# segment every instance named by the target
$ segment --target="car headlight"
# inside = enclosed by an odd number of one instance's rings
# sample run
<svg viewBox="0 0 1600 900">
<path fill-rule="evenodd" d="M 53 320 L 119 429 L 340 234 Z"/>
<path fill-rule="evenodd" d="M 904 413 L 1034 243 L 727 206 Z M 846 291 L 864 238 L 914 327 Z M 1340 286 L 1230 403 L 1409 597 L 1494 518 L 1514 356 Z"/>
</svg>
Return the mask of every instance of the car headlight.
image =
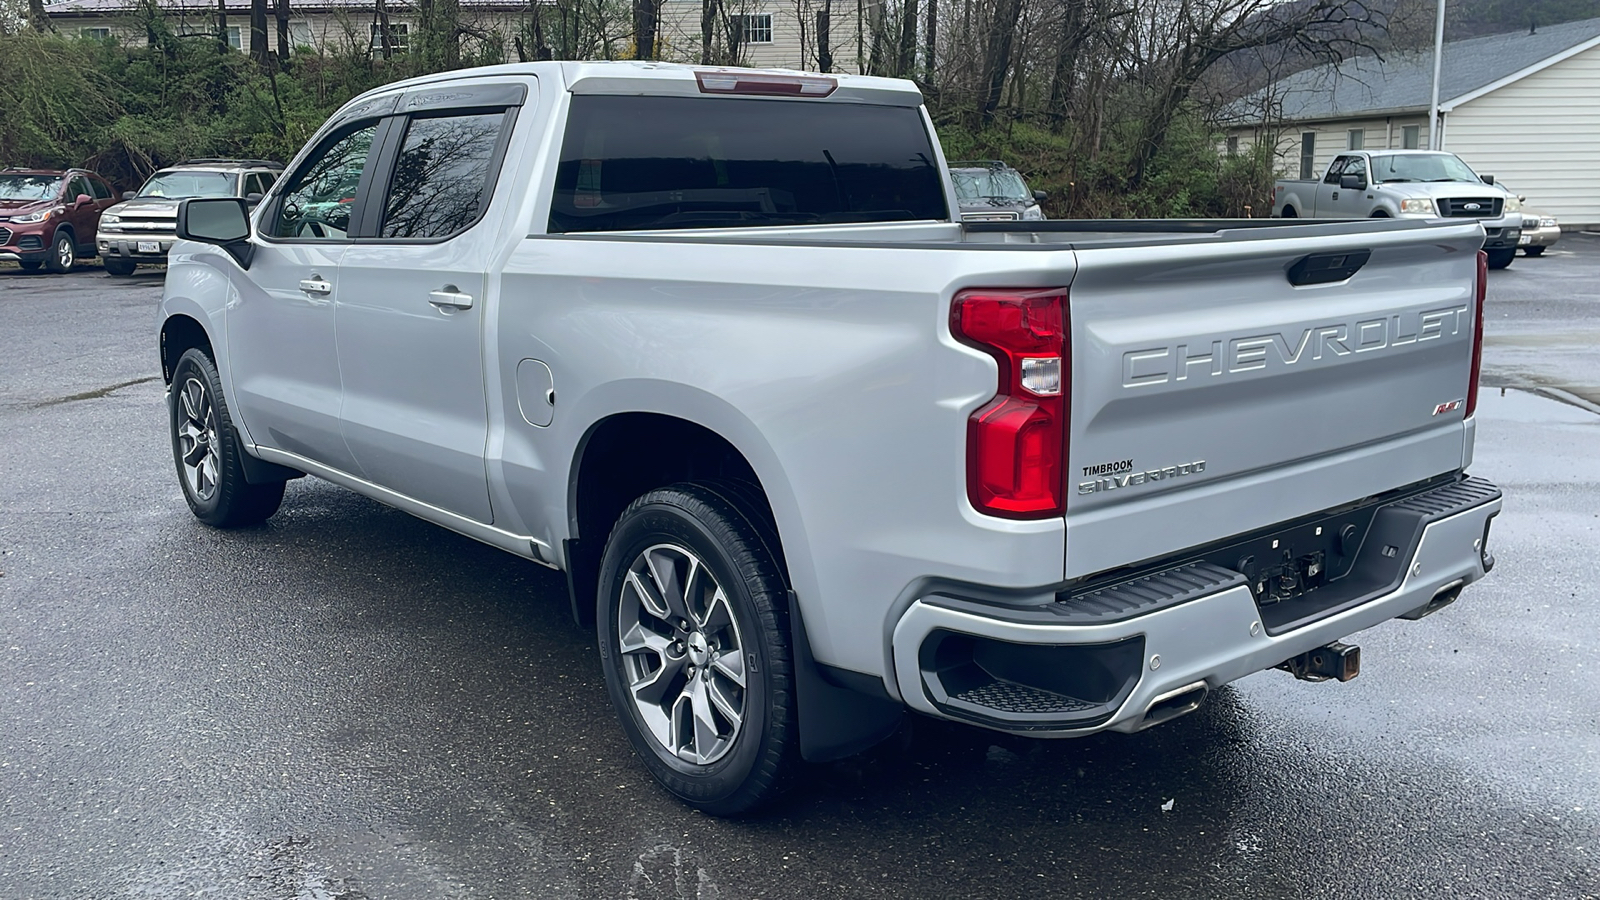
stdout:
<svg viewBox="0 0 1600 900">
<path fill-rule="evenodd" d="M 1539 223 L 1541 228 L 1552 228 L 1558 226 L 1558 220 L 1554 217 L 1542 217 Z"/>
<path fill-rule="evenodd" d="M 34 224 L 42 222 L 56 215 L 65 213 L 65 206 L 56 207 L 30 214 L 22 215 L 13 217 L 12 221 L 19 224 Z"/>
<path fill-rule="evenodd" d="M 1435 214 L 1435 208 L 1432 199 L 1423 198 L 1419 199 L 1401 199 L 1400 210 L 1402 214 L 1422 214 L 1431 215 Z"/>
<path fill-rule="evenodd" d="M 1504 211 L 1509 212 L 1517 212 L 1521 210 L 1522 206 L 1522 201 L 1515 197 L 1509 197 L 1505 202 Z"/>
<path fill-rule="evenodd" d="M 1044 219 L 1041 208 L 1035 205 L 1026 208 L 1022 215 L 1022 220 L 1036 221 Z"/>
<path fill-rule="evenodd" d="M 120 225 L 121 221 L 119 215 L 106 213 L 102 215 L 99 221 L 101 226 L 108 225 Z"/>
</svg>

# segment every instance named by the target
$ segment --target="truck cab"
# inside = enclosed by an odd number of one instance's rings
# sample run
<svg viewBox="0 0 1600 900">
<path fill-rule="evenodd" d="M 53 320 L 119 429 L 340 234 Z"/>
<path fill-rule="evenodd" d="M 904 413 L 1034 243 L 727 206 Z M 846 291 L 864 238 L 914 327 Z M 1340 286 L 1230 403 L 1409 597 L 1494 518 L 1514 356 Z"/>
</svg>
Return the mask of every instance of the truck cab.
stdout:
<svg viewBox="0 0 1600 900">
<path fill-rule="evenodd" d="M 1278 180 L 1274 190 L 1274 217 L 1340 219 L 1399 217 L 1420 218 L 1476 218 L 1483 224 L 1489 268 L 1505 268 L 1515 255 L 1521 231 L 1521 199 L 1494 184 L 1493 176 L 1480 176 L 1455 154 L 1435 151 L 1409 150 L 1353 151 L 1337 155 L 1319 180 Z"/>
</svg>

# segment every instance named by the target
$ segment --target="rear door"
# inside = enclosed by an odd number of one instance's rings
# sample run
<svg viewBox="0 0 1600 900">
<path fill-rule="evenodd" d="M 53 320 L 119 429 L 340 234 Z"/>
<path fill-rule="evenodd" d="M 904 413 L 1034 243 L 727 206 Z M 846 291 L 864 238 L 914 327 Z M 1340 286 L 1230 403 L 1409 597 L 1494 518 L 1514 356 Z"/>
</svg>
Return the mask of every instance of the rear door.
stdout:
<svg viewBox="0 0 1600 900">
<path fill-rule="evenodd" d="M 402 98 L 400 109 L 415 111 L 393 120 L 360 237 L 343 257 L 336 317 L 343 389 L 342 429 L 349 448 L 368 479 L 413 498 L 486 524 L 492 521 L 485 457 L 488 423 L 483 361 L 485 272 L 502 243 L 495 225 L 510 203 L 495 204 L 494 188 L 513 124 L 527 92 L 521 83 L 413 90 Z"/>
<path fill-rule="evenodd" d="M 1463 407 L 1471 374 L 1475 305 L 1477 236 L 1470 225 L 1403 229 L 1364 220 L 1363 224 L 1266 229 L 1249 241 L 1222 231 L 1220 242 L 1080 250 L 1070 293 L 1072 368 L 1067 519 L 1069 577 L 1172 553 L 1458 470 L 1463 464 Z M 1287 275 L 1299 260 L 1359 262 L 1361 253 L 1371 255 L 1348 279 L 1295 286 Z M 1308 236 L 1338 228 L 1349 235 Z"/>
</svg>

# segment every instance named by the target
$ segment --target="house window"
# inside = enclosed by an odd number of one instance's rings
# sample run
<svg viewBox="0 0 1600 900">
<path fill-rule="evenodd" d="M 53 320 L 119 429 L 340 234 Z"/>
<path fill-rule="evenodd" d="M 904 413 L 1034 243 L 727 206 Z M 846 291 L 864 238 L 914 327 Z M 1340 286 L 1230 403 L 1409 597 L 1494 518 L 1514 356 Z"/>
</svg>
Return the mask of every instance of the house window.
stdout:
<svg viewBox="0 0 1600 900">
<path fill-rule="evenodd" d="M 178 37 L 206 37 L 214 39 L 217 33 L 214 25 L 210 24 L 203 25 L 179 25 L 177 32 Z M 227 41 L 230 47 L 236 50 L 242 49 L 242 39 L 241 26 L 227 26 Z"/>
<path fill-rule="evenodd" d="M 1347 150 L 1360 150 L 1364 148 L 1364 129 L 1350 129 L 1347 133 Z"/>
<path fill-rule="evenodd" d="M 1232 157 L 1237 156 L 1239 148 L 1239 139 L 1236 135 L 1227 137 L 1226 146 L 1226 150 L 1227 156 Z"/>
<path fill-rule="evenodd" d="M 772 14 L 747 14 L 731 16 L 735 37 L 735 43 L 740 45 L 749 44 L 769 44 L 773 42 Z"/>
<path fill-rule="evenodd" d="M 1300 179 L 1307 180 L 1317 177 L 1314 170 L 1316 132 L 1303 132 L 1301 139 L 1300 164 Z"/>
<path fill-rule="evenodd" d="M 238 50 L 242 49 L 242 26 L 227 26 L 227 39 L 229 46 L 233 49 Z"/>
<path fill-rule="evenodd" d="M 408 25 L 404 23 L 390 23 L 388 29 L 391 52 L 405 52 L 408 46 L 409 32 Z M 381 54 L 383 46 L 379 23 L 370 23 L 371 48 L 372 52 Z"/>
<path fill-rule="evenodd" d="M 292 47 L 315 48 L 311 23 L 303 21 L 290 22 L 289 33 L 289 42 Z"/>
<path fill-rule="evenodd" d="M 1402 149 L 1419 149 L 1420 126 L 1416 125 L 1408 125 L 1402 127 Z"/>
<path fill-rule="evenodd" d="M 86 27 L 79 30 L 79 36 L 86 39 L 103 40 L 109 39 L 111 35 L 109 27 Z"/>
</svg>

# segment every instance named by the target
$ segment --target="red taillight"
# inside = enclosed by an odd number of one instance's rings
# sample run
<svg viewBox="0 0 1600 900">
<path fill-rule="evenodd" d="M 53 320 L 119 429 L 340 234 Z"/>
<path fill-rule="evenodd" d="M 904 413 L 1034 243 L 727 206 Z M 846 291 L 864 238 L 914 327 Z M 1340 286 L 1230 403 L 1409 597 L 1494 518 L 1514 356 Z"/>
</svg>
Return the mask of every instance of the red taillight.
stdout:
<svg viewBox="0 0 1600 900">
<path fill-rule="evenodd" d="M 709 70 L 696 70 L 695 74 L 699 89 L 703 93 L 814 97 L 828 97 L 837 87 L 837 79 L 824 76 L 795 76 L 748 72 Z"/>
<path fill-rule="evenodd" d="M 1469 418 L 1474 415 L 1477 401 L 1482 357 L 1484 309 L 1487 284 L 1487 253 L 1479 249 L 1477 256 L 1473 342 L 1469 383 L 1467 393 L 1464 417 Z"/>
<path fill-rule="evenodd" d="M 971 503 L 982 512 L 1010 518 L 1032 519 L 1062 515 L 1065 503 L 1064 482 L 1070 363 L 1067 352 L 1068 311 L 1066 293 L 1060 289 L 1033 291 L 975 289 L 958 293 L 952 302 L 951 331 L 959 340 L 990 353 L 1000 366 L 996 397 L 970 417 L 968 428 L 968 492 Z"/>
</svg>

